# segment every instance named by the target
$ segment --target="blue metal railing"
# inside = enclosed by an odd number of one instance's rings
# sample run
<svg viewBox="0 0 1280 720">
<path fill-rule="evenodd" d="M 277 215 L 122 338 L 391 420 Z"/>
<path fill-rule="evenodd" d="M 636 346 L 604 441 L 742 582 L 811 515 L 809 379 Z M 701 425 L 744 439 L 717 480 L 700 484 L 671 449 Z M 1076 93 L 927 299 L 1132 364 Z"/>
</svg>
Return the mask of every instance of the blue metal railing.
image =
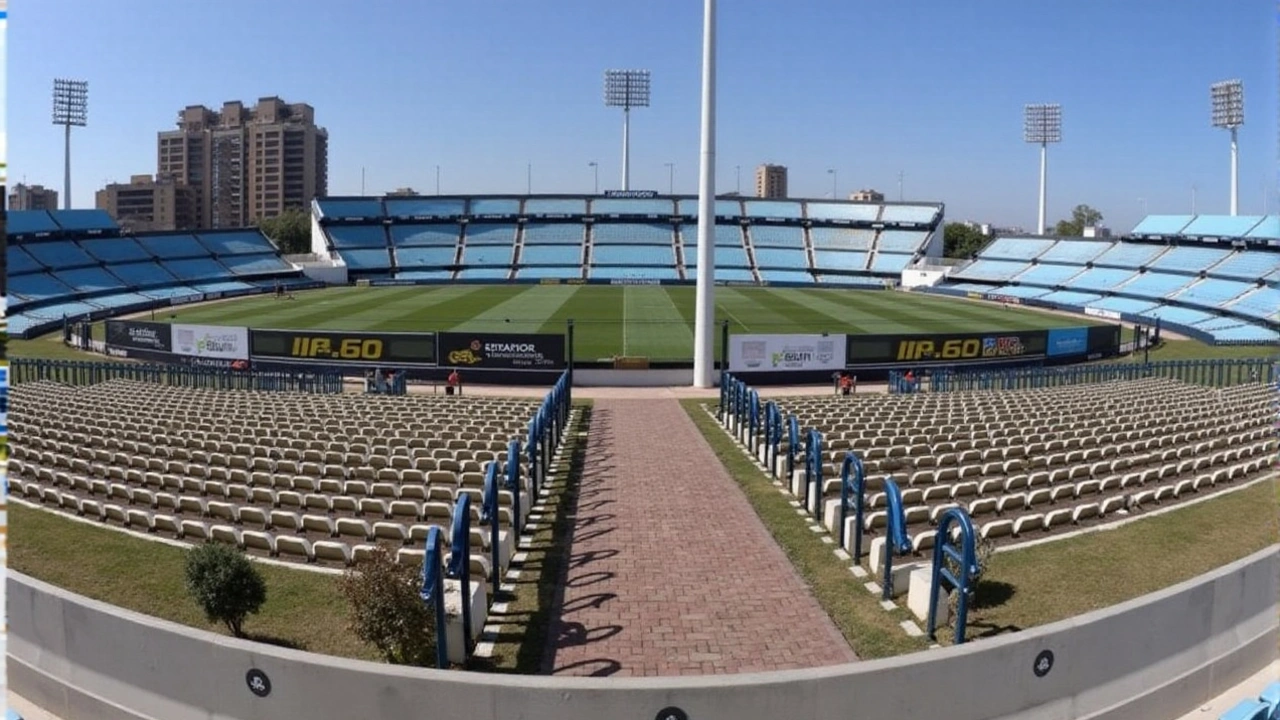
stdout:
<svg viewBox="0 0 1280 720">
<path fill-rule="evenodd" d="M 821 518 L 821 507 L 823 476 L 823 459 L 822 455 L 823 441 L 823 436 L 817 429 L 811 429 L 807 434 L 805 444 L 805 467 L 804 484 L 801 495 L 802 506 L 805 510 Z"/>
<path fill-rule="evenodd" d="M 898 554 L 904 554 L 912 549 L 906 530 L 905 510 L 900 491 L 895 481 L 886 475 L 884 482 L 886 497 L 887 513 L 882 599 L 890 601 L 893 597 L 893 557 Z"/>
<path fill-rule="evenodd" d="M 116 380 L 125 380 L 183 387 L 224 390 L 243 390 L 310 393 L 315 394 L 340 394 L 343 390 L 343 376 L 337 372 L 264 371 L 163 364 L 109 363 L 92 361 L 16 358 L 11 360 L 10 381 L 14 384 L 45 381 L 71 385 L 91 385 Z"/>
<path fill-rule="evenodd" d="M 494 460 L 489 462 L 487 466 L 483 489 L 480 523 L 488 527 L 490 535 L 490 555 L 493 572 L 491 571 L 492 597 L 496 598 L 499 592 L 500 570 L 501 566 L 499 509 L 500 511 L 498 476 L 498 462 Z"/>
<path fill-rule="evenodd" d="M 958 594 L 958 605 L 954 639 L 955 645 L 965 642 L 968 604 L 979 569 L 976 560 L 976 534 L 970 518 L 966 512 L 956 506 L 944 512 L 938 523 L 934 547 L 927 627 L 927 634 L 930 639 L 936 639 L 937 607 L 941 591 L 941 582 L 945 580 Z M 951 544 L 950 531 L 954 523 L 960 530 L 959 550 Z M 945 565 L 948 558 L 955 563 L 959 574 L 955 574 Z"/>
<path fill-rule="evenodd" d="M 846 530 L 848 511 L 853 509 L 855 521 L 855 533 L 853 541 L 854 548 L 852 553 L 854 564 L 859 563 L 862 555 L 862 542 L 865 501 L 865 471 L 861 459 L 852 451 L 848 451 L 842 464 L 841 473 L 841 491 L 840 510 L 838 520 L 838 536 L 840 549 L 846 548 Z M 855 504 L 850 508 L 850 500 Z"/>
<path fill-rule="evenodd" d="M 422 571 L 422 586 L 420 590 L 420 596 L 423 602 L 433 607 L 436 631 L 437 668 L 448 669 L 448 663 L 445 601 L 443 584 L 444 574 L 442 564 L 442 529 L 433 525 L 428 532 Z"/>
<path fill-rule="evenodd" d="M 1227 386 L 1258 382 L 1271 383 L 1277 381 L 1275 358 L 1220 358 L 1222 359 L 1169 360 L 1146 363 L 1114 363 L 1045 367 L 1028 367 L 993 370 L 971 370 L 944 368 L 935 369 L 929 378 L 928 389 L 935 392 L 1030 389 L 1135 380 L 1145 378 L 1165 378 L 1195 384 L 1215 386 Z M 896 392 L 892 378 L 889 392 Z"/>
<path fill-rule="evenodd" d="M 471 651 L 472 629 L 472 617 L 470 595 L 470 495 L 464 494 L 456 501 L 453 514 L 451 530 L 451 544 L 449 560 L 445 571 L 447 578 L 459 581 L 462 607 L 464 657 L 468 657 Z M 492 571 L 496 576 L 497 572 L 496 567 Z M 442 629 L 438 634 L 444 634 Z"/>
</svg>

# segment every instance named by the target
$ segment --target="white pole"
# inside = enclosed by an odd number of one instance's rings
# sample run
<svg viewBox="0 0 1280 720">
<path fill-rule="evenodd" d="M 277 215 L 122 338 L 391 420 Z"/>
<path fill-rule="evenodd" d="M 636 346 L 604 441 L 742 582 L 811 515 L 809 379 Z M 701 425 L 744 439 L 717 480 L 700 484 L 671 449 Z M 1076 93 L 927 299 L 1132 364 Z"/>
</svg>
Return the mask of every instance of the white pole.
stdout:
<svg viewBox="0 0 1280 720">
<path fill-rule="evenodd" d="M 1238 159 L 1237 128 L 1233 127 L 1231 130 L 1231 156 L 1230 215 L 1235 216 L 1238 214 Z"/>
<path fill-rule="evenodd" d="M 1042 142 L 1041 146 L 1040 169 L 1040 177 L 1038 223 L 1038 234 L 1042 236 L 1046 233 L 1046 194 L 1047 172 L 1047 143 Z"/>
<path fill-rule="evenodd" d="M 66 123 L 65 128 L 64 157 L 64 195 L 63 208 L 68 210 L 72 208 L 71 191 L 71 159 L 70 155 L 71 133 L 71 123 Z"/>
<path fill-rule="evenodd" d="M 699 189 L 699 228 L 695 326 L 694 371 L 694 387 L 709 388 L 716 385 L 714 360 L 714 253 L 715 211 L 715 0 L 704 0 L 703 72 L 702 83 L 701 158 Z"/>
<path fill-rule="evenodd" d="M 623 147 L 622 176 L 622 190 L 629 190 L 629 108 L 624 108 Z"/>
</svg>

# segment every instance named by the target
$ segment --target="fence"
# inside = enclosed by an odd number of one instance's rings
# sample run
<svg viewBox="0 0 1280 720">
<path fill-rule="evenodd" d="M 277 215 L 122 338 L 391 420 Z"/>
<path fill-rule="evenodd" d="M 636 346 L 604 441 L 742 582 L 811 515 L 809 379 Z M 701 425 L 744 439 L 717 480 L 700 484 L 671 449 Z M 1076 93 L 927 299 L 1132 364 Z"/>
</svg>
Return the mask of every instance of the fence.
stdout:
<svg viewBox="0 0 1280 720">
<path fill-rule="evenodd" d="M 1272 383 L 1277 380 L 1275 358 L 1240 358 L 1236 359 L 1172 360 L 1144 363 L 1123 363 L 1052 367 L 1027 367 L 992 370 L 963 370 L 948 368 L 938 369 L 913 384 L 904 381 L 900 373 L 890 373 L 889 393 L 924 391 L 947 392 L 982 390 L 1010 390 L 1055 387 L 1153 378 L 1165 378 L 1187 383 L 1220 387 L 1259 382 Z"/>
<path fill-rule="evenodd" d="M 90 385 L 116 380 L 128 380 L 173 386 L 222 390 L 245 390 L 326 394 L 340 394 L 343 390 L 342 374 L 330 371 L 314 372 L 239 371 L 223 368 L 160 364 L 135 364 L 16 358 L 11 361 L 10 379 L 13 384 L 44 381 L 73 385 Z"/>
</svg>

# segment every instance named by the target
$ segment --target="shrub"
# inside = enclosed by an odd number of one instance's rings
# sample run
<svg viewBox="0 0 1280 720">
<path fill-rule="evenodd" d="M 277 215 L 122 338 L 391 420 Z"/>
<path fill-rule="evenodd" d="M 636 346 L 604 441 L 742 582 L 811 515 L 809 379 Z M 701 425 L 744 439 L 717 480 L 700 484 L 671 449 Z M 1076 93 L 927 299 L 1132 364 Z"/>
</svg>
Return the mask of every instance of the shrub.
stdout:
<svg viewBox="0 0 1280 720">
<path fill-rule="evenodd" d="M 420 599 L 421 578 L 419 566 L 397 564 L 389 551 L 384 546 L 380 546 L 356 569 L 347 570 L 340 583 L 340 591 L 351 607 L 350 628 L 357 637 L 377 648 L 389 663 L 425 666 L 434 665 L 436 645 L 433 610 Z"/>
<path fill-rule="evenodd" d="M 266 600 L 266 583 L 249 559 L 232 547 L 218 543 L 208 543 L 194 547 L 188 553 L 185 566 L 186 588 L 205 613 L 209 622 L 223 622 L 234 636 L 243 638 L 243 623 L 248 615 L 257 613 Z"/>
</svg>

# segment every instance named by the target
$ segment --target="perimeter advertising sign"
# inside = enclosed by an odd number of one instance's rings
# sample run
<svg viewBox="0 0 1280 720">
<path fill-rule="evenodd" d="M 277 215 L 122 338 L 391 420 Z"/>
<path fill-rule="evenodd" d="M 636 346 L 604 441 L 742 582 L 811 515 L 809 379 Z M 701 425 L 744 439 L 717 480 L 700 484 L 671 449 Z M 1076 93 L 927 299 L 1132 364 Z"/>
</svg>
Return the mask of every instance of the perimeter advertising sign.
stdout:
<svg viewBox="0 0 1280 720">
<path fill-rule="evenodd" d="M 734 335 L 729 338 L 729 368 L 731 372 L 777 372 L 832 371 L 845 369 L 846 364 L 846 335 L 800 335 Z"/>
<path fill-rule="evenodd" d="M 148 359 L 167 361 L 172 353 L 172 325 L 165 323 L 134 321 L 106 320 L 106 345 L 108 354 L 122 357 Z"/>
<path fill-rule="evenodd" d="M 218 326 L 174 324 L 172 328 L 172 344 L 174 353 L 185 356 L 202 359 L 235 361 L 249 359 L 249 328 Z"/>
<path fill-rule="evenodd" d="M 564 336 L 553 334 L 463 333 L 448 332 L 438 334 L 440 365 L 461 368 L 527 370 L 558 370 L 567 367 Z"/>
<path fill-rule="evenodd" d="M 848 358 L 851 365 L 866 364 L 885 364 L 1008 360 L 1022 358 L 1043 357 L 1046 353 L 1047 331 L 1016 331 L 981 333 L 960 333 L 905 335 L 871 335 L 849 336 Z"/>
</svg>

